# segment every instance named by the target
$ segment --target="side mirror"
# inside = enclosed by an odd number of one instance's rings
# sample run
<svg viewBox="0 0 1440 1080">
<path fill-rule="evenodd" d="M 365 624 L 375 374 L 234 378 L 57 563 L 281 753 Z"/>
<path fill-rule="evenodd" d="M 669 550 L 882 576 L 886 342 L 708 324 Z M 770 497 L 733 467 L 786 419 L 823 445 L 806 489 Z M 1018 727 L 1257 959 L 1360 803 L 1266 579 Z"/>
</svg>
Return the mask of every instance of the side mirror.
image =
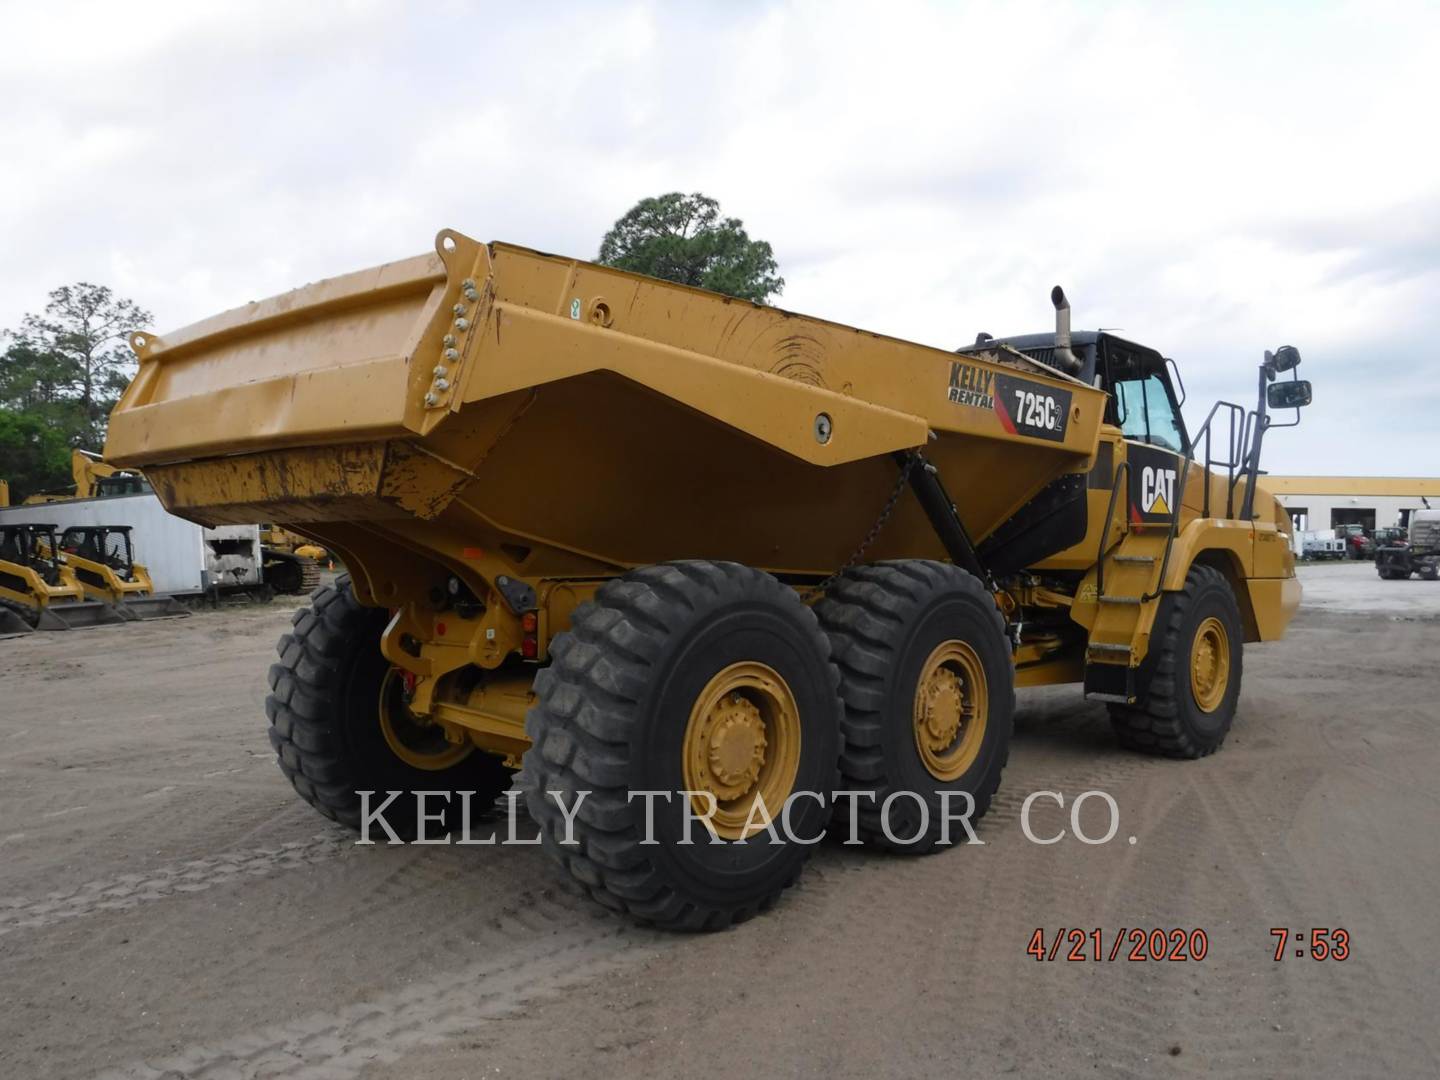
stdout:
<svg viewBox="0 0 1440 1080">
<path fill-rule="evenodd" d="M 1267 358 L 1270 369 L 1277 373 L 1288 371 L 1298 366 L 1301 360 L 1300 354 L 1294 346 L 1280 346 L 1273 355 L 1267 353 Z"/>
<path fill-rule="evenodd" d="M 1272 383 L 1265 389 L 1268 406 L 1273 409 L 1297 409 L 1311 403 L 1312 399 L 1311 383 L 1305 380 Z"/>
</svg>

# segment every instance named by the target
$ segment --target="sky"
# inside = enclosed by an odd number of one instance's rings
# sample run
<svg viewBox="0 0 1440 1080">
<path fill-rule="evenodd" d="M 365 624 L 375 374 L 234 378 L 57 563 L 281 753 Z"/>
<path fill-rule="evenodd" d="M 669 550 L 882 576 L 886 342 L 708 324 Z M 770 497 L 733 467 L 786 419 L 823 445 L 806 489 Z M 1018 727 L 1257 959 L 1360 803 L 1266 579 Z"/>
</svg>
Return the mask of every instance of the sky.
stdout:
<svg viewBox="0 0 1440 1080">
<path fill-rule="evenodd" d="M 429 250 L 439 228 L 592 259 L 607 228 L 642 196 L 701 190 L 773 247 L 787 285 L 777 305 L 940 347 L 1053 327 L 1049 288 L 1063 284 L 1078 328 L 1111 327 L 1176 359 L 1184 375 L 1192 430 L 1218 397 L 1253 405 L 1262 351 L 1293 343 L 1315 394 L 1301 426 L 1269 435 L 1263 466 L 1275 473 L 1440 475 L 1440 138 L 1440 4 L 1396 3 L 759 3 L 469 3 L 301 2 L 80 4 L 0 1 L 0 329 L 43 307 L 48 290 L 80 279 L 105 284 L 154 313 L 158 332 L 321 278 Z"/>
</svg>

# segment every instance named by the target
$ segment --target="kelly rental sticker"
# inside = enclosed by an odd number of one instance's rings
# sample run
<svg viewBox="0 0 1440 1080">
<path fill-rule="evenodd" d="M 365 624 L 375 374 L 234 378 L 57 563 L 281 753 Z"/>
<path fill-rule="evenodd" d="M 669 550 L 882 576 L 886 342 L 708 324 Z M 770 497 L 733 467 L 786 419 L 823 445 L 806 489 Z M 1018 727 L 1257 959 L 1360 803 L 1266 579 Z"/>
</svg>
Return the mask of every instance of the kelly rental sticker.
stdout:
<svg viewBox="0 0 1440 1080">
<path fill-rule="evenodd" d="M 1064 441 L 1068 425 L 1072 399 L 1071 391 L 961 361 L 952 361 L 947 396 L 952 404 L 994 412 L 1007 433 L 1059 442 Z"/>
</svg>

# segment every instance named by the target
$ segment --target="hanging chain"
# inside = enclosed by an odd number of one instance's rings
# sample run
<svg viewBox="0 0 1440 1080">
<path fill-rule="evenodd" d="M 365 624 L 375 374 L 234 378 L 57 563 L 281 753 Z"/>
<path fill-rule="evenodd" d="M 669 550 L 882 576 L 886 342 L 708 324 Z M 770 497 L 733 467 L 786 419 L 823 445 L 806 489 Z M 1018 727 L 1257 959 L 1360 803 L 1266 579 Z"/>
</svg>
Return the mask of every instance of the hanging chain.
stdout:
<svg viewBox="0 0 1440 1080">
<path fill-rule="evenodd" d="M 910 473 L 921 460 L 920 455 L 912 452 L 906 455 L 905 463 L 901 468 L 894 487 L 871 528 L 844 565 L 813 587 L 806 599 L 818 598 L 843 575 L 859 563 L 865 553 L 881 533 L 895 509 L 908 483 Z"/>
</svg>

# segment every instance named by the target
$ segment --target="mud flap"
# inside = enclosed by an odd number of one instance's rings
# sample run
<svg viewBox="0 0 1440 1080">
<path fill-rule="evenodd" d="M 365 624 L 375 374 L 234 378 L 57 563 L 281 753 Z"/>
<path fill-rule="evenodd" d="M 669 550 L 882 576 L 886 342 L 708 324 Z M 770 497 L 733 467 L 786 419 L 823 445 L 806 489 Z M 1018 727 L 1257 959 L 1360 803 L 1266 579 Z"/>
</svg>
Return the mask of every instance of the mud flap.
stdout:
<svg viewBox="0 0 1440 1080">
<path fill-rule="evenodd" d="M 1087 699 L 1129 704 L 1136 700 L 1135 669 L 1127 665 L 1099 663 L 1088 663 L 1085 668 L 1084 685 L 1084 694 Z"/>
</svg>

